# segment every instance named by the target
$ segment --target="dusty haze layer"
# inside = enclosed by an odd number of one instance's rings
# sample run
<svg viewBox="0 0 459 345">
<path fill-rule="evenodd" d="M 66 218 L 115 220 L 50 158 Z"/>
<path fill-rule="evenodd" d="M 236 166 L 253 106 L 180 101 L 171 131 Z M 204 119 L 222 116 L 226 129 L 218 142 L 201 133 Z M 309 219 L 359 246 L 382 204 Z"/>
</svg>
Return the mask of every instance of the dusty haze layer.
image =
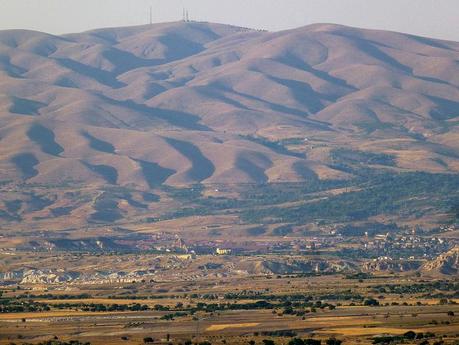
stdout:
<svg viewBox="0 0 459 345">
<path fill-rule="evenodd" d="M 209 23 L 174 22 L 147 26 L 104 29 L 63 36 L 20 30 L 0 32 L 0 163 L 2 182 L 53 184 L 68 182 L 96 184 L 128 185 L 148 189 L 162 184 L 179 185 L 198 183 L 258 183 L 306 180 L 312 178 L 349 178 L 348 173 L 333 164 L 333 153 L 344 148 L 353 152 L 373 154 L 380 158 L 366 164 L 397 171 L 418 170 L 433 172 L 459 172 L 459 43 L 436 40 L 390 32 L 365 30 L 335 25 L 320 24 L 274 33 Z"/>
</svg>

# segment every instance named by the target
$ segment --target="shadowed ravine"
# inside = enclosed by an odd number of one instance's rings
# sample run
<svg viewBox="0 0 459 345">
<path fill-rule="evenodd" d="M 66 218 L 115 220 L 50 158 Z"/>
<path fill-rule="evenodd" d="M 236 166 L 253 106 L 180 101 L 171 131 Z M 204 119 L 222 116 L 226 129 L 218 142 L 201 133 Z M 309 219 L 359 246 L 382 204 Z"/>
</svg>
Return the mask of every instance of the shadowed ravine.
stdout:
<svg viewBox="0 0 459 345">
<path fill-rule="evenodd" d="M 189 142 L 183 141 L 178 140 L 170 138 L 166 138 L 166 140 L 172 147 L 178 151 L 191 162 L 191 168 L 186 171 L 186 174 L 189 178 L 191 180 L 200 182 L 212 176 L 215 171 L 215 167 L 211 161 L 204 156 L 198 147 Z"/>
<path fill-rule="evenodd" d="M 55 140 L 55 136 L 53 131 L 47 128 L 40 124 L 33 124 L 27 132 L 27 136 L 33 141 L 38 144 L 43 152 L 55 156 L 59 156 L 64 150 Z"/>
</svg>

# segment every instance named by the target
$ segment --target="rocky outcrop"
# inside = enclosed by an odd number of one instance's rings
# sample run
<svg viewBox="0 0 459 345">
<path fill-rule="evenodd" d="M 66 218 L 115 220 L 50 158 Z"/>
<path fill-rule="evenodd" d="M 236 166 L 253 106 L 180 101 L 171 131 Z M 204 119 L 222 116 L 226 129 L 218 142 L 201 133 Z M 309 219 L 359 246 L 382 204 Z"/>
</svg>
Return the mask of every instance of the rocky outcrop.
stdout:
<svg viewBox="0 0 459 345">
<path fill-rule="evenodd" d="M 41 284 L 39 283 L 46 284 L 53 284 L 73 281 L 81 275 L 77 272 L 66 272 L 59 270 L 55 271 L 45 270 L 29 270 L 24 272 L 23 271 L 23 276 L 20 284 Z"/>
<path fill-rule="evenodd" d="M 423 272 L 429 272 L 438 273 L 446 275 L 456 275 L 459 271 L 459 245 L 449 251 L 440 255 L 435 259 L 424 264 L 422 268 Z"/>
<path fill-rule="evenodd" d="M 349 263 L 342 261 L 316 260 L 308 260 L 292 259 L 290 260 L 270 260 L 264 261 L 262 265 L 268 271 L 275 274 L 321 273 L 326 273 L 347 271 L 353 269 Z"/>
<path fill-rule="evenodd" d="M 375 260 L 366 262 L 362 266 L 362 270 L 367 272 L 388 271 L 402 272 L 416 270 L 421 266 L 421 262 L 417 261 L 410 261 L 388 260 Z"/>
<path fill-rule="evenodd" d="M 13 280 L 22 279 L 23 275 L 23 272 L 21 271 L 13 271 L 11 272 L 0 272 L 0 281 L 6 281 Z"/>
</svg>

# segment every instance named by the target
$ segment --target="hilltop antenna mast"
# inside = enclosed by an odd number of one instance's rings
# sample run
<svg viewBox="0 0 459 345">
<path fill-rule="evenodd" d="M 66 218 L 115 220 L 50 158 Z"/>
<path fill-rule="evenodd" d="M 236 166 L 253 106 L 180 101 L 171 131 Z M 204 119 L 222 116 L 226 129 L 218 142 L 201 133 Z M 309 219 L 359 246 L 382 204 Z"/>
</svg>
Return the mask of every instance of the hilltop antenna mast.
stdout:
<svg viewBox="0 0 459 345">
<path fill-rule="evenodd" d="M 189 18 L 189 13 L 188 9 L 184 8 L 183 7 L 182 19 L 184 22 L 188 22 L 190 21 Z"/>
<path fill-rule="evenodd" d="M 150 12 L 149 15 L 150 13 L 149 19 L 150 17 L 150 25 L 154 24 L 153 23 L 152 10 L 152 6 L 150 6 Z"/>
</svg>

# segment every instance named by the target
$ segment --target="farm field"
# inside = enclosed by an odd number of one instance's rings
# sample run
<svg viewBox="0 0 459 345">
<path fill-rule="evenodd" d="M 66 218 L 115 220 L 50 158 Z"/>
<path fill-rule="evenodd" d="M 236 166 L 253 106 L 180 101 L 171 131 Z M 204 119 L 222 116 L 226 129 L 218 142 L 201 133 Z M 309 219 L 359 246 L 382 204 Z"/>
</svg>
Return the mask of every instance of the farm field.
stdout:
<svg viewBox="0 0 459 345">
<path fill-rule="evenodd" d="M 307 277 L 291 275 L 285 276 L 252 276 L 238 279 L 202 280 L 192 283 L 184 281 L 175 284 L 146 282 L 92 285 L 75 285 L 57 284 L 39 288 L 35 286 L 21 286 L 20 290 L 10 287 L 3 290 L 2 301 L 6 298 L 26 304 L 48 305 L 49 310 L 33 312 L 16 312 L 0 313 L 0 344 L 38 343 L 49 340 L 88 342 L 92 344 L 144 344 L 152 339 L 154 344 L 183 344 L 188 340 L 198 344 L 206 342 L 213 344 L 248 344 L 252 340 L 261 345 L 264 340 L 272 340 L 277 344 L 287 344 L 296 338 L 321 340 L 324 345 L 329 338 L 336 338 L 346 344 L 371 344 L 381 336 L 400 337 L 411 331 L 424 337 L 429 343 L 456 344 L 459 339 L 459 300 L 454 298 L 440 299 L 412 289 L 419 277 L 412 274 L 396 275 L 389 280 L 384 276 L 358 280 L 338 274 L 334 275 Z M 130 307 L 137 305 L 144 306 L 145 310 L 109 310 L 112 305 Z M 402 289 L 405 293 L 380 292 L 386 284 Z M 447 286 L 454 289 L 459 282 L 452 277 Z M 108 309 L 104 311 L 89 310 L 93 305 Z M 434 288 L 429 295 L 433 295 L 439 291 Z M 414 339 L 412 343 L 420 343 L 419 339 Z"/>
</svg>

